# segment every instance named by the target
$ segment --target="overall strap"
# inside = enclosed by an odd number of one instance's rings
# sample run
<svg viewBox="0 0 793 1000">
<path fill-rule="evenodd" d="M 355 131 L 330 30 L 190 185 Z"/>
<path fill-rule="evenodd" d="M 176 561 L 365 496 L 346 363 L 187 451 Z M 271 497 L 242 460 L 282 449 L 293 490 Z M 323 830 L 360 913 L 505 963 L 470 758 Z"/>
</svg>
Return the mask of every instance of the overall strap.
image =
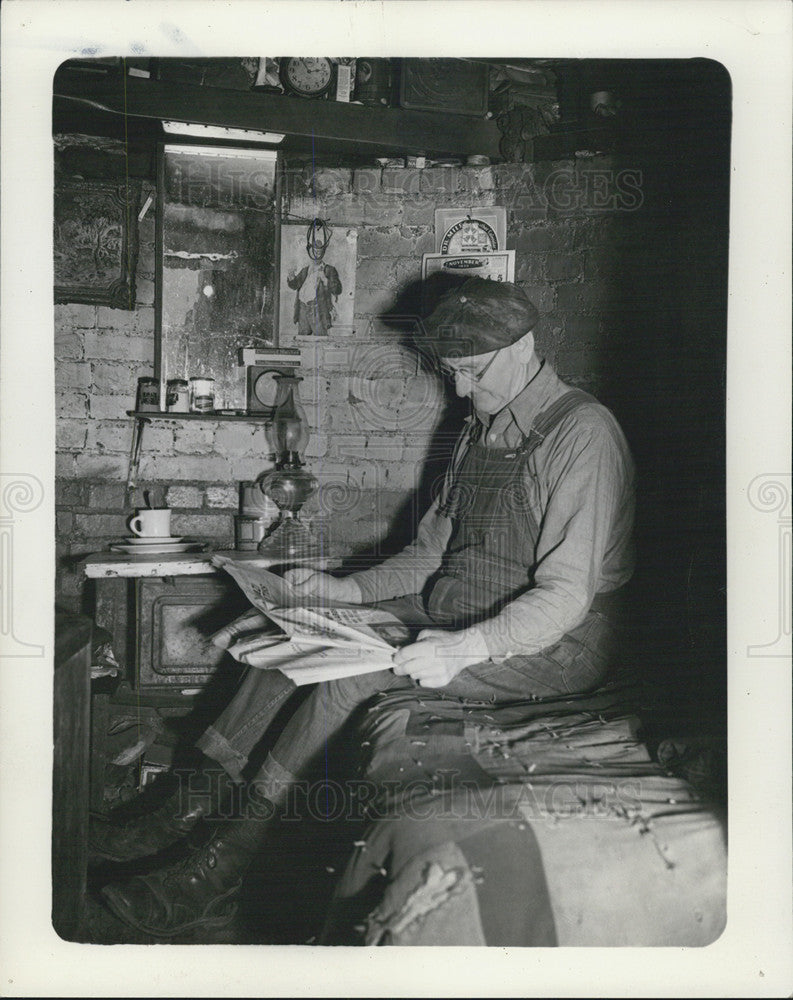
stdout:
<svg viewBox="0 0 793 1000">
<path fill-rule="evenodd" d="M 528 434 L 517 452 L 527 457 L 544 441 L 547 436 L 572 410 L 586 402 L 597 403 L 596 398 L 583 390 L 577 389 L 570 389 L 536 417 Z"/>
<path fill-rule="evenodd" d="M 462 463 L 476 435 L 477 431 L 475 417 L 472 415 L 465 418 L 466 426 L 458 437 L 449 463 L 446 471 L 439 501 L 439 513 L 445 516 L 451 516 L 453 511 L 452 496 L 452 490 L 456 474 Z"/>
<path fill-rule="evenodd" d="M 546 437 L 574 408 L 587 402 L 598 403 L 591 394 L 579 389 L 571 389 L 561 396 L 535 418 L 528 435 L 524 436 L 522 444 L 516 449 L 516 455 L 521 455 L 526 460 Z M 453 488 L 456 476 L 478 430 L 473 416 L 466 418 L 468 426 L 459 437 L 446 473 L 439 503 L 439 513 L 447 517 L 455 515 L 455 505 L 453 499 Z"/>
</svg>

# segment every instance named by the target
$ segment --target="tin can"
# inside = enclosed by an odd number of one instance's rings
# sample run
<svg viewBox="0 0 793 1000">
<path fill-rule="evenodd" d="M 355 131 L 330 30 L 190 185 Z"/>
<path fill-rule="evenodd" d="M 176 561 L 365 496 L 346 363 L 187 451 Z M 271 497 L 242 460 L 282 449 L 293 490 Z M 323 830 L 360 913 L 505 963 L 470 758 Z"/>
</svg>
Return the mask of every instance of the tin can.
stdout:
<svg viewBox="0 0 793 1000">
<path fill-rule="evenodd" d="M 356 60 L 355 85 L 354 94 L 355 100 L 365 105 L 388 105 L 391 91 L 391 63 L 389 59 L 381 58 L 358 58 Z"/>
<path fill-rule="evenodd" d="M 193 412 L 205 413 L 214 411 L 215 401 L 214 378 L 194 377 L 190 379 L 190 410 Z"/>
<path fill-rule="evenodd" d="M 136 410 L 139 412 L 158 412 L 160 409 L 160 390 L 159 381 L 152 377 L 140 377 L 138 381 L 136 403 Z"/>
<path fill-rule="evenodd" d="M 167 412 L 185 413 L 190 411 L 190 395 L 187 379 L 172 379 L 167 382 L 166 401 Z"/>
<path fill-rule="evenodd" d="M 245 515 L 236 515 L 235 520 L 235 549 L 245 551 L 257 550 L 260 541 L 265 537 L 268 526 L 268 519 Z"/>
</svg>

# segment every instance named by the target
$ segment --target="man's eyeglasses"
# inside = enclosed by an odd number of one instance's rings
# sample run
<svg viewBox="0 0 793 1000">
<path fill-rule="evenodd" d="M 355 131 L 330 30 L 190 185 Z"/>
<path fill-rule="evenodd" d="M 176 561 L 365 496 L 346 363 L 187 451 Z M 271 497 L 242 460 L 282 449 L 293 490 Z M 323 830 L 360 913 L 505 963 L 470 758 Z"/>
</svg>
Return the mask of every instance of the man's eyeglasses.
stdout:
<svg viewBox="0 0 793 1000">
<path fill-rule="evenodd" d="M 472 372 L 464 368 L 457 369 L 440 363 L 440 370 L 441 374 L 455 381 L 458 377 L 463 376 L 471 383 L 476 384 L 480 382 L 502 349 L 498 349 L 480 371 L 476 372 Z"/>
</svg>

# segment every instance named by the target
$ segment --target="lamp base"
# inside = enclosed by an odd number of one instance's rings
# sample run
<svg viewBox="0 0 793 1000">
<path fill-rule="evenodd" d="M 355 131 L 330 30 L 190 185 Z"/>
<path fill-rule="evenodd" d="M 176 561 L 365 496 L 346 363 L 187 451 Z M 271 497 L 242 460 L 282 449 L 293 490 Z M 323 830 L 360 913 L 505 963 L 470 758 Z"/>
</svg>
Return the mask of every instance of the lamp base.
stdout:
<svg viewBox="0 0 793 1000">
<path fill-rule="evenodd" d="M 272 530 L 259 542 L 258 550 L 260 554 L 272 559 L 280 564 L 294 561 L 320 558 L 322 554 L 319 543 L 309 527 L 295 516 L 283 516 Z"/>
</svg>

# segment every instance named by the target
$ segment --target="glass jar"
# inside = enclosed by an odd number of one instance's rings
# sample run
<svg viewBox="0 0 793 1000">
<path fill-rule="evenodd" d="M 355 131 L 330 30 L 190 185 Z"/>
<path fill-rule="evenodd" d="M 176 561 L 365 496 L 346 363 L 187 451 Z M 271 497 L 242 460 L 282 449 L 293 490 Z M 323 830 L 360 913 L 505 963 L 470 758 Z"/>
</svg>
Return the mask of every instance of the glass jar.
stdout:
<svg viewBox="0 0 793 1000">
<path fill-rule="evenodd" d="M 213 412 L 215 407 L 215 382 L 214 378 L 196 377 L 190 378 L 190 410 L 193 412 L 204 413 Z"/>
<path fill-rule="evenodd" d="M 168 412 L 185 413 L 189 412 L 190 408 L 190 395 L 187 379 L 170 379 L 167 384 L 166 397 L 166 407 Z"/>
</svg>

